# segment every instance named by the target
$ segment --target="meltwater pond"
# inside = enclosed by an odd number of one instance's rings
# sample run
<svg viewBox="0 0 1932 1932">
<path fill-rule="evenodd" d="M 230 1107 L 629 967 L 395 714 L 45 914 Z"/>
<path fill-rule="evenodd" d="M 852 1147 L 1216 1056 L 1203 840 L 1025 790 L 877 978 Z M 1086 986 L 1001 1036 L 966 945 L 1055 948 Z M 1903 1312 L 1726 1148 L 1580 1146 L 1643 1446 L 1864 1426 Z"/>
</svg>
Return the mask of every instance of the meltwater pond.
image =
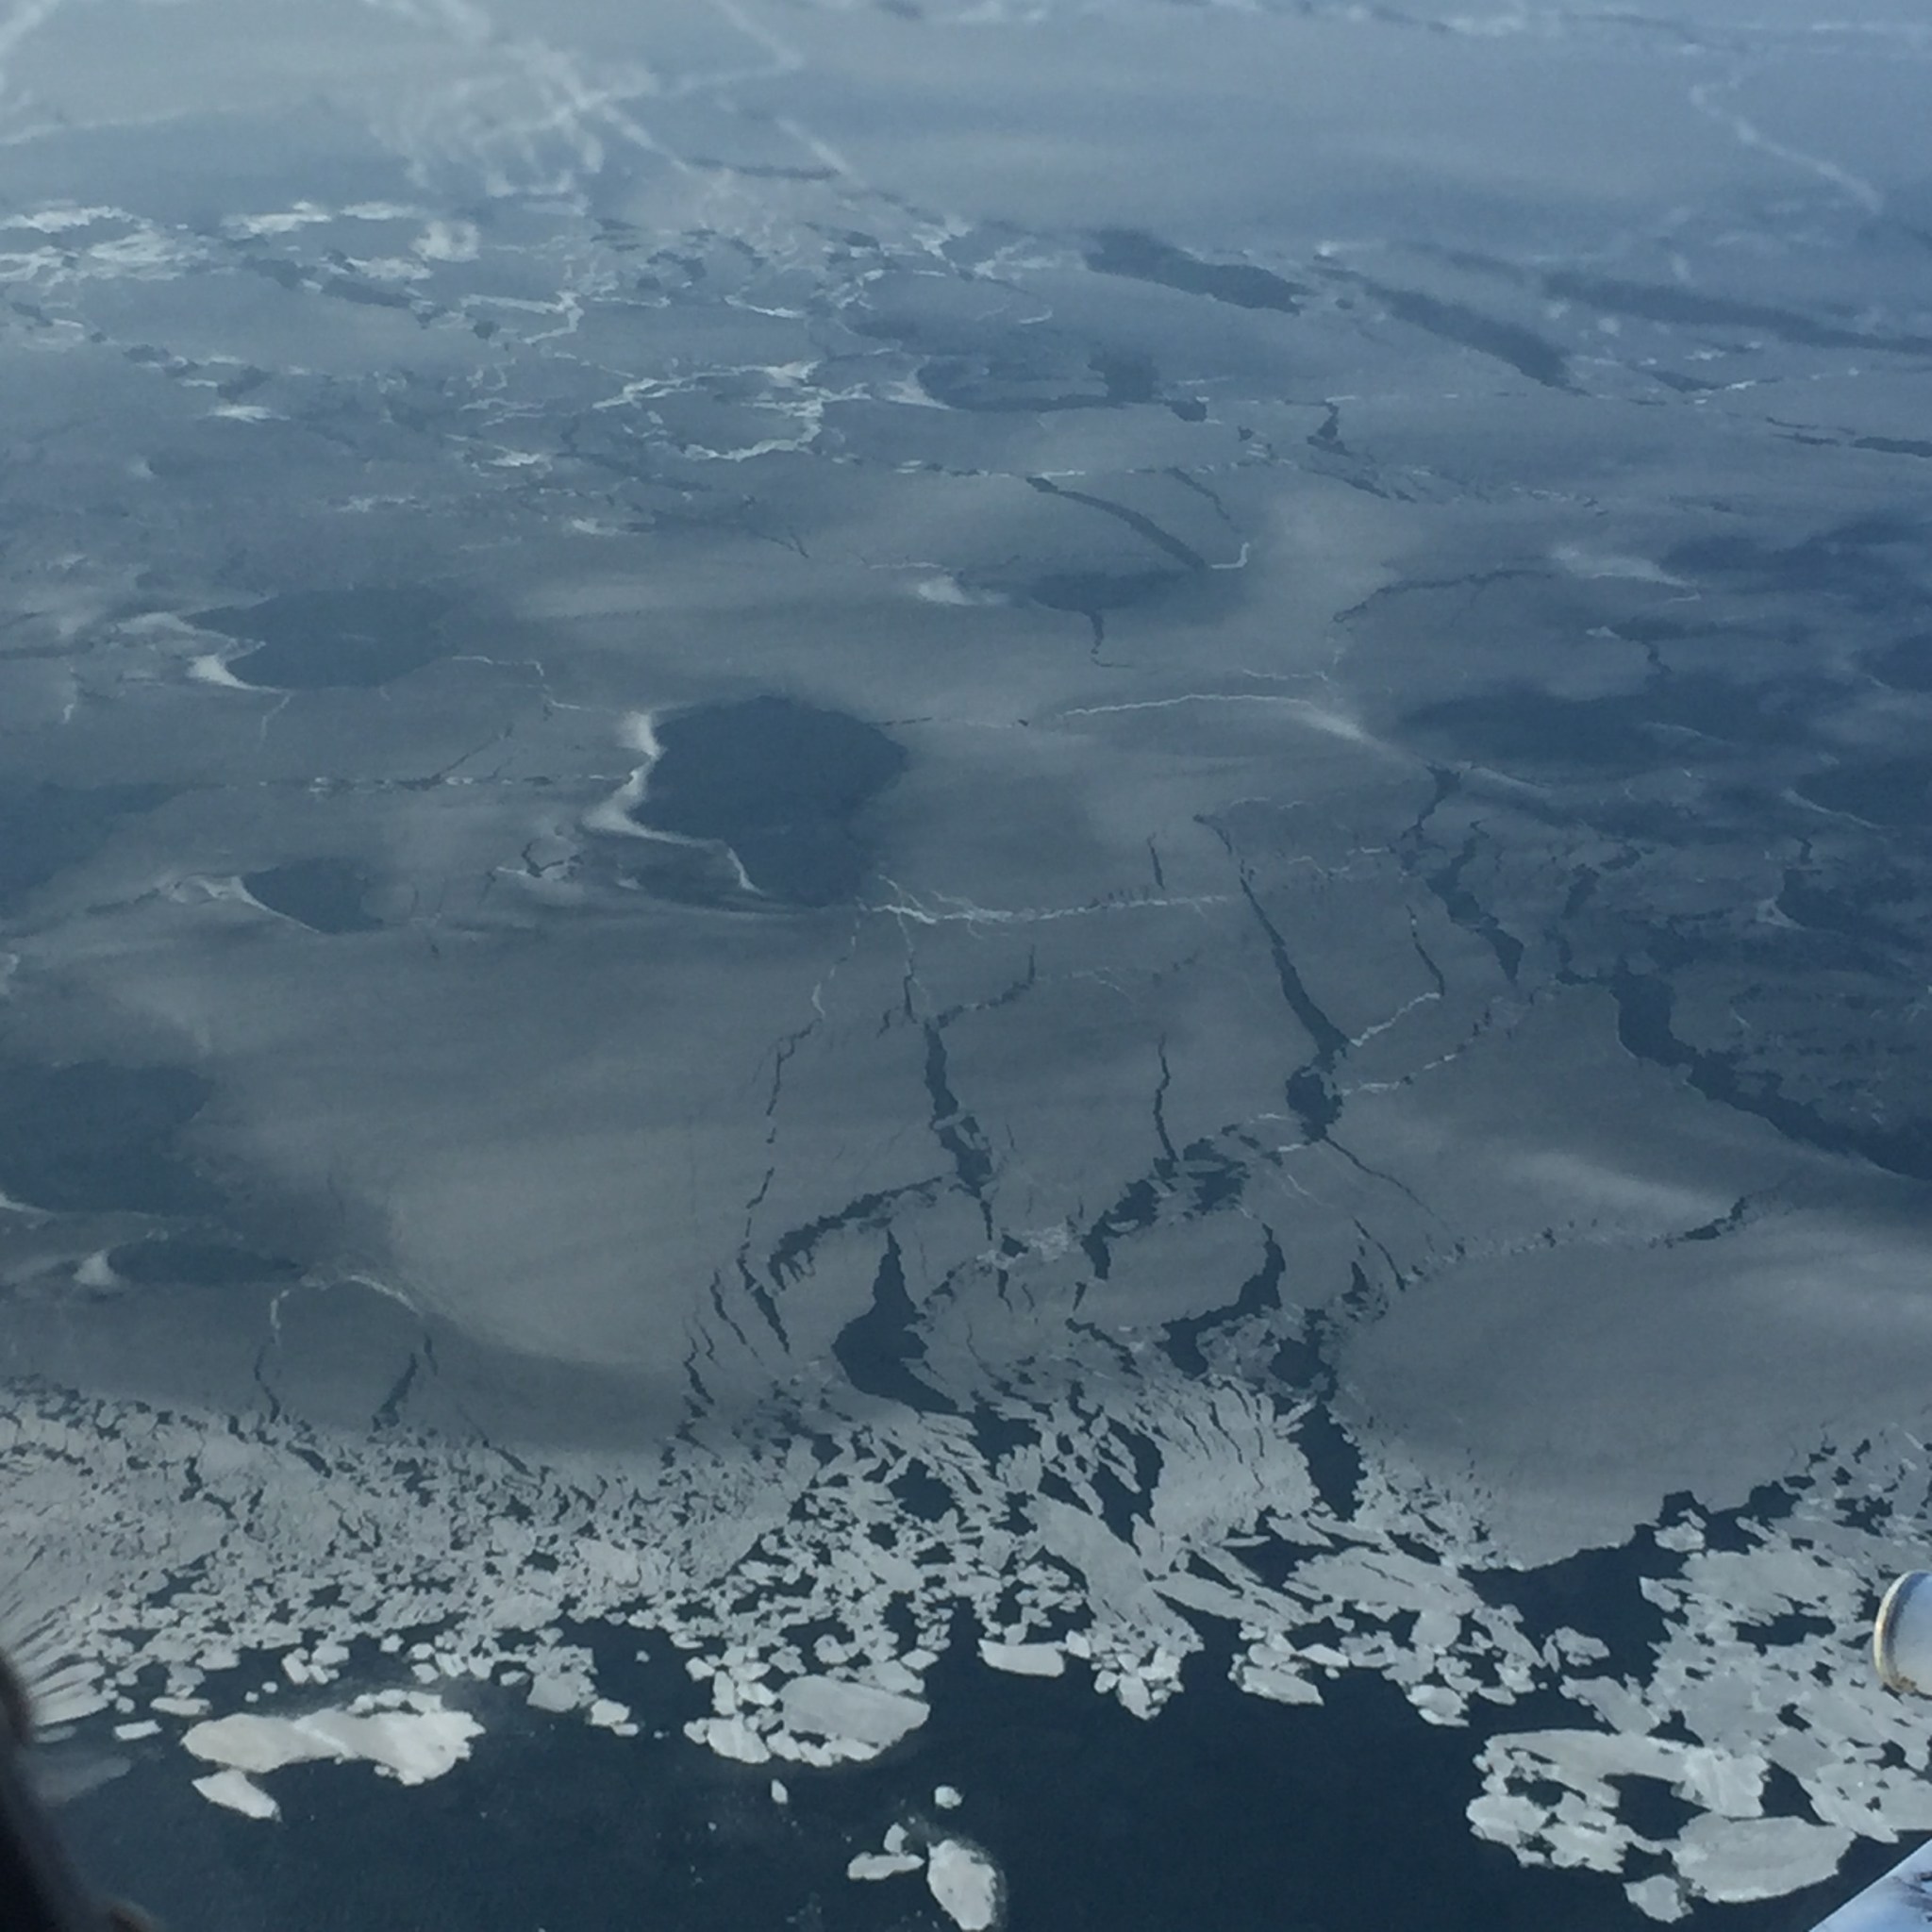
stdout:
<svg viewBox="0 0 1932 1932">
<path fill-rule="evenodd" d="M 1906 0 L 1674 0 L 1661 9 L 1092 0 L 693 0 L 341 7 L 56 0 L 0 28 L 0 1633 L 41 1681 L 48 1778 L 89 1868 L 184 1924 L 958 1926 L 1684 1925 L 1798 1932 L 1932 1826 L 1932 1722 L 1874 1684 L 1859 1647 L 1885 1578 L 1924 1557 L 1932 1156 L 1927 185 L 1919 130 L 1932 35 Z"/>
</svg>

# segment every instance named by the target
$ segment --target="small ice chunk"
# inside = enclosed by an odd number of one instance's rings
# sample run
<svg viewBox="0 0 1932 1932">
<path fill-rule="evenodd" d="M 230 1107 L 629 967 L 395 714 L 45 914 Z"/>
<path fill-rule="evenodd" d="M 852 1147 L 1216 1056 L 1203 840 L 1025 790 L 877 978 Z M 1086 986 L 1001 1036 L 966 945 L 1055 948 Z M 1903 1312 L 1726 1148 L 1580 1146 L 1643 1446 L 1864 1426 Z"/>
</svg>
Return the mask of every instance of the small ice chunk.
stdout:
<svg viewBox="0 0 1932 1932">
<path fill-rule="evenodd" d="M 1241 1688 L 1251 1693 L 1278 1703 L 1318 1705 L 1324 1702 L 1321 1688 L 1291 1668 L 1263 1668 L 1248 1662 L 1240 1669 L 1239 1677 Z"/>
<path fill-rule="evenodd" d="M 1639 1882 L 1627 1884 L 1624 1889 L 1633 1905 L 1649 1918 L 1666 1924 L 1685 1917 L 1687 1909 L 1678 1883 L 1666 1874 L 1658 1874 Z"/>
<path fill-rule="evenodd" d="M 184 1719 L 198 1719 L 208 1715 L 210 1706 L 206 1699 L 184 1696 L 158 1695 L 150 1700 L 150 1708 L 163 1715 Z"/>
<path fill-rule="evenodd" d="M 958 1840 L 943 1840 L 933 1847 L 927 1865 L 927 1882 L 933 1897 L 962 1932 L 987 1932 L 998 1916 L 1000 1884 L 997 1869 L 984 1854 Z"/>
<path fill-rule="evenodd" d="M 905 1851 L 908 1842 L 908 1835 L 904 1825 L 895 1824 L 888 1828 L 883 1840 L 885 1850 L 890 1854 L 897 1855 Z"/>
<path fill-rule="evenodd" d="M 630 1714 L 627 1706 L 607 1698 L 599 1698 L 592 1702 L 587 1713 L 587 1721 L 591 1725 L 613 1729 L 628 1721 Z"/>
<path fill-rule="evenodd" d="M 115 1739 L 125 1741 L 132 1741 L 159 1734 L 161 1726 L 152 1720 L 143 1720 L 118 1724 L 112 1728 Z"/>
<path fill-rule="evenodd" d="M 1466 1701 L 1447 1686 L 1432 1683 L 1410 1685 L 1407 1693 L 1409 1701 L 1426 1721 L 1439 1724 L 1455 1724 L 1462 1719 L 1466 1710 Z"/>
<path fill-rule="evenodd" d="M 230 1768 L 192 1780 L 192 1788 L 210 1802 L 255 1819 L 272 1820 L 279 1817 L 279 1806 L 274 1798 L 258 1787 L 242 1772 Z"/>
<path fill-rule="evenodd" d="M 933 1802 L 937 1808 L 947 1810 L 959 1808 L 963 1802 L 962 1792 L 949 1785 L 941 1785 L 934 1790 Z"/>
<path fill-rule="evenodd" d="M 780 1779 L 773 1778 L 770 1787 L 770 1793 L 773 1803 L 781 1806 L 790 1805 L 790 1790 Z"/>
<path fill-rule="evenodd" d="M 793 1679 L 784 1687 L 780 1700 L 789 1728 L 828 1740 L 848 1740 L 879 1749 L 891 1745 L 925 1723 L 930 1708 L 923 1700 L 893 1691 L 820 1675 L 808 1675 Z"/>
<path fill-rule="evenodd" d="M 847 1878 L 857 1881 L 874 1881 L 919 1870 L 924 1861 L 915 1854 L 873 1853 L 857 1855 L 848 1862 Z"/>
<path fill-rule="evenodd" d="M 576 1674 L 560 1671 L 538 1671 L 533 1674 L 526 1702 L 534 1708 L 552 1713 L 562 1713 L 575 1709 L 583 1699 L 583 1693 L 588 1688 Z"/>
<path fill-rule="evenodd" d="M 1065 1671 L 1065 1657 L 1060 1647 L 1050 1643 L 1008 1643 L 982 1638 L 978 1646 L 981 1660 L 991 1668 L 1015 1674 L 1057 1678 Z"/>
</svg>

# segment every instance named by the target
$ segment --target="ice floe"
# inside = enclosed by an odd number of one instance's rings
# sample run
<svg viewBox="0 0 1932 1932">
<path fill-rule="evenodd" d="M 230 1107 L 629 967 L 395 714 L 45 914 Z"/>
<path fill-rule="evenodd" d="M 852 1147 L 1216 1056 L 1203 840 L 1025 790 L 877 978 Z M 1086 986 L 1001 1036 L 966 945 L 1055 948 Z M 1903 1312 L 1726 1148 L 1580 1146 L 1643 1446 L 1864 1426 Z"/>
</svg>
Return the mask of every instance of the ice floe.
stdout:
<svg viewBox="0 0 1932 1932">
<path fill-rule="evenodd" d="M 920 1870 L 925 1861 L 917 1854 L 903 1853 L 876 1853 L 857 1855 L 848 1862 L 847 1876 L 854 1881 L 876 1881 Z"/>
<path fill-rule="evenodd" d="M 1057 1677 L 1064 1674 L 1066 1660 L 1064 1653 L 1056 1645 L 1041 1643 L 1029 1644 L 1011 1643 L 982 1638 L 978 1647 L 981 1660 L 993 1669 L 1020 1675 Z"/>
<path fill-rule="evenodd" d="M 927 1885 L 934 1898 L 961 1932 L 988 1932 L 999 1917 L 1001 1888 L 998 1868 L 984 1852 L 960 1840 L 945 1838 L 932 1847 L 927 1859 Z"/>
<path fill-rule="evenodd" d="M 924 1701 L 899 1692 L 822 1675 L 808 1675 L 785 1685 L 780 1700 L 785 1721 L 791 1730 L 819 1737 L 829 1742 L 854 1742 L 875 1751 L 895 1743 L 925 1722 L 929 1712 Z"/>
<path fill-rule="evenodd" d="M 314 1761 L 364 1761 L 405 1784 L 419 1784 L 441 1776 L 469 1756 L 471 1740 L 481 1734 L 482 1726 L 466 1712 L 447 1708 L 437 1697 L 408 1692 L 398 1708 L 378 1695 L 360 1696 L 344 1708 L 318 1710 L 283 1718 L 240 1713 L 198 1723 L 186 1731 L 181 1742 L 190 1753 L 244 1777 L 267 1774 L 292 1763 Z M 210 1778 L 196 1786 L 217 1802 L 249 1808 L 235 1802 L 233 1783 L 209 1790 Z M 257 1809 L 249 1815 L 271 1815 Z"/>
<path fill-rule="evenodd" d="M 245 1773 L 235 1769 L 228 1769 L 190 1780 L 193 1789 L 211 1803 L 258 1820 L 275 1820 L 280 1816 L 278 1802 L 253 1782 Z"/>
</svg>

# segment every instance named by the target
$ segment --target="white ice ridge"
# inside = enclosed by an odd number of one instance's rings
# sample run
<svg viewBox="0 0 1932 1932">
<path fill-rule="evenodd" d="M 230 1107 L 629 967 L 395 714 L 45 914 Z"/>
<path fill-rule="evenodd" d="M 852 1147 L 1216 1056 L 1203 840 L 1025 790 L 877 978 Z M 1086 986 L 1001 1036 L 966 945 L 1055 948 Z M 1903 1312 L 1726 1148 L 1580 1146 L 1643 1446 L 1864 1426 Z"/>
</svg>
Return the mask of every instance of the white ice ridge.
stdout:
<svg viewBox="0 0 1932 1932">
<path fill-rule="evenodd" d="M 1305 1416 L 1236 1377 L 1185 1376 L 1150 1353 L 1101 1412 L 1077 1398 L 1091 1364 L 1071 1354 L 1001 1397 L 1007 1446 L 990 1455 L 963 1424 L 903 1410 L 800 1416 L 686 1460 L 516 1465 L 487 1448 L 327 1436 L 281 1420 L 195 1415 L 19 1387 L 0 1421 L 0 1538 L 42 1548 L 47 1588 L 75 1606 L 68 1642 L 110 1724 L 152 1714 L 211 1769 L 205 1796 L 262 1810 L 268 1794 L 237 1781 L 303 1757 L 369 1760 L 392 1776 L 436 1775 L 470 1747 L 462 1687 L 481 1678 L 522 1688 L 536 1710 L 634 1730 L 565 1624 L 662 1633 L 711 1696 L 692 1738 L 744 1761 L 828 1765 L 893 1749 L 926 1719 L 926 1680 L 964 1609 L 995 1665 L 1052 1658 L 1141 1716 L 1178 1692 L 1202 1614 L 1238 1632 L 1235 1682 L 1270 1699 L 1311 1702 L 1345 1673 L 1369 1672 L 1398 1686 L 1424 1722 L 1458 1725 L 1473 1707 L 1556 1691 L 1591 1719 L 1490 1740 L 1471 1826 L 1525 1860 L 1627 1875 L 1633 1904 L 1653 1917 L 1824 1876 L 1850 1839 L 1932 1830 L 1931 1730 L 1859 1669 L 1851 1646 L 1929 1501 L 1921 1455 L 1907 1437 L 1824 1452 L 1785 1476 L 1790 1513 L 1707 1537 L 1702 1517 L 1677 1515 L 1646 1541 L 1647 1594 L 1666 1627 L 1660 1651 L 1618 1657 L 1588 1628 L 1531 1636 L 1503 1595 L 1480 1524 L 1380 1452 L 1365 1453 L 1345 1517 L 1323 1499 L 1299 1440 Z M 204 1678 L 264 1654 L 285 1661 L 251 1712 L 208 1713 Z M 322 1712 L 303 1706 L 316 1682 L 345 1670 L 387 1672 L 409 1686 Z M 1627 1798 L 1641 1780 L 1679 1794 L 1688 1822 L 1662 1833 Z M 946 1498 L 935 1513 L 908 1516 L 894 1490 L 913 1469 Z M 1768 1815 L 1773 1768 L 1795 1780 L 1811 1816 Z M 1136 1495 L 1132 1537 L 1110 1527 L 1102 1485 Z"/>
</svg>

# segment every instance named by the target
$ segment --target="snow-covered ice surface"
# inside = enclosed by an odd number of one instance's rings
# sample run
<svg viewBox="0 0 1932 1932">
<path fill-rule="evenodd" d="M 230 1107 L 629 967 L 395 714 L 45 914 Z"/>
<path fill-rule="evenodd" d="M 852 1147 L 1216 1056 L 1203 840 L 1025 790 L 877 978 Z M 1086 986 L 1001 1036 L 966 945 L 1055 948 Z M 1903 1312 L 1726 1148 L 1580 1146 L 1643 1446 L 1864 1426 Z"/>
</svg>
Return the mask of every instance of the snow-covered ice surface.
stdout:
<svg viewBox="0 0 1932 1932">
<path fill-rule="evenodd" d="M 687 1757 L 801 1835 L 839 1779 L 903 1776 L 906 1823 L 833 1847 L 837 1907 L 974 1926 L 1031 1907 L 987 1768 L 962 1764 L 936 1684 L 1146 1719 L 1150 1754 L 1207 1680 L 1297 1739 L 1386 1696 L 1479 1877 L 1502 1863 L 1541 1912 L 1563 1878 L 1566 1924 L 1760 1919 L 1932 1824 L 1931 1724 L 1873 1685 L 1857 1647 L 1885 1578 L 1924 1557 L 1932 920 L 1926 197 L 1919 128 L 1932 36 L 1906 0 L 1684 0 L 1659 9 L 963 0 L 370 7 L 29 5 L 0 28 L 0 1541 L 34 1557 L 1 1621 L 55 1723 L 117 1746 L 235 1833 L 317 1831 L 315 1805 L 437 1803 L 531 1739 Z M 1174 1799 L 1152 1782 L 1112 1798 L 1129 1849 Z M 630 1681 L 639 1646 L 678 1677 L 675 1714 Z M 957 1776 L 968 1841 L 924 1815 Z"/>
</svg>

